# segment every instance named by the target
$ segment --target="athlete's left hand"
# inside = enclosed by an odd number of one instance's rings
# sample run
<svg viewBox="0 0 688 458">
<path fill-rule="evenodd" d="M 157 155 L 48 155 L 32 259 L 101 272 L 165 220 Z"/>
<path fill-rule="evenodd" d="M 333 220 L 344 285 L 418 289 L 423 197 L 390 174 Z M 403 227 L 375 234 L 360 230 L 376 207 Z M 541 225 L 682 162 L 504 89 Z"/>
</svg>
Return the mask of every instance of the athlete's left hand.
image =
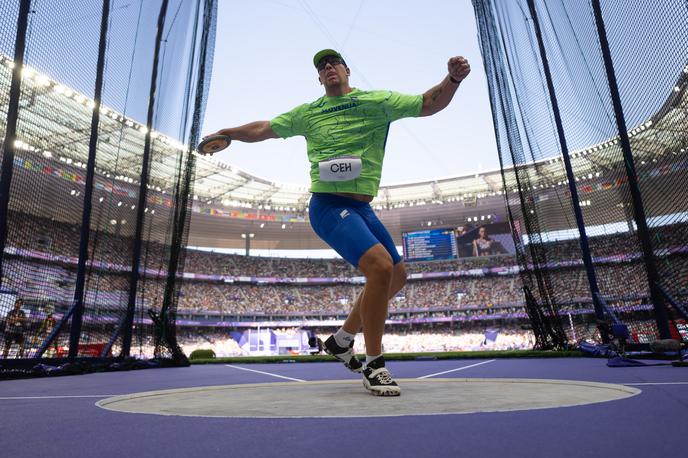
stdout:
<svg viewBox="0 0 688 458">
<path fill-rule="evenodd" d="M 462 56 L 457 56 L 449 59 L 448 64 L 448 71 L 450 76 L 459 81 L 461 81 L 467 77 L 470 72 L 470 66 L 466 58 Z"/>
</svg>

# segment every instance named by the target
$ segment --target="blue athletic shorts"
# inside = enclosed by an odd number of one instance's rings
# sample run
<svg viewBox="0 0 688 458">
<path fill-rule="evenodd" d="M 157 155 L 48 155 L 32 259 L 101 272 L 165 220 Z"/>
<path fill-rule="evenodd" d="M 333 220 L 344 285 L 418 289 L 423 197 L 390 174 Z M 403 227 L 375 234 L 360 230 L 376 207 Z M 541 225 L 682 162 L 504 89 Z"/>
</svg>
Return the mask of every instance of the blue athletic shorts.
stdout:
<svg viewBox="0 0 688 458">
<path fill-rule="evenodd" d="M 400 262 L 401 258 L 389 233 L 375 214 L 369 203 L 358 201 L 354 199 L 327 193 L 313 193 L 310 200 L 309 211 L 310 223 L 316 234 L 348 262 L 357 268 L 361 256 L 374 245 L 381 243 L 389 253 L 395 265 Z"/>
</svg>

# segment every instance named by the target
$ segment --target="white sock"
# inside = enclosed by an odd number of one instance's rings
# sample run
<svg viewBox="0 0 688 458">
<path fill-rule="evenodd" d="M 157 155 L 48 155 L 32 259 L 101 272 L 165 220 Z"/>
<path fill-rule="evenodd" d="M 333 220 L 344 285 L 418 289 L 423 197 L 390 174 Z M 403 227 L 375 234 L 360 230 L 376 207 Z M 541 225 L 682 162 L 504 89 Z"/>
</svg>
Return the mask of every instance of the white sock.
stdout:
<svg viewBox="0 0 688 458">
<path fill-rule="evenodd" d="M 379 355 L 366 355 L 366 366 L 372 361 L 381 356 L 382 356 L 381 354 Z"/>
<path fill-rule="evenodd" d="M 349 348 L 350 343 L 354 340 L 356 334 L 349 333 L 342 328 L 340 328 L 334 335 L 335 342 L 341 347 L 345 348 Z"/>
</svg>

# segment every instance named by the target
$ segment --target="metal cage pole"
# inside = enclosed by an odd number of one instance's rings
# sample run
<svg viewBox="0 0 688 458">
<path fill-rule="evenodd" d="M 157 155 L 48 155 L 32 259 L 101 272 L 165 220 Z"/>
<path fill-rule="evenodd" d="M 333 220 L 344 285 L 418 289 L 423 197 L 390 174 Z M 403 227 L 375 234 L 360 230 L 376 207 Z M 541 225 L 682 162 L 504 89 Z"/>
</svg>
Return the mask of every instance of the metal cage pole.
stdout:
<svg viewBox="0 0 688 458">
<path fill-rule="evenodd" d="M 146 125 L 147 129 L 144 145 L 137 212 L 136 225 L 134 237 L 134 244 L 127 311 L 122 332 L 122 351 L 121 356 L 129 356 L 132 337 L 132 331 L 136 302 L 142 244 L 142 238 L 145 214 L 144 209 L 146 205 L 151 156 L 151 137 L 157 87 L 158 67 L 162 39 L 169 0 L 163 0 L 158 18 L 153 64 L 148 104 L 147 121 Z"/>
<path fill-rule="evenodd" d="M 535 7 L 534 0 L 527 0 L 538 45 L 540 56 L 545 77 L 551 106 L 566 172 L 569 189 L 577 227 L 579 231 L 582 256 L 589 284 L 597 319 L 601 321 L 605 319 L 604 309 L 599 300 L 599 289 L 590 251 L 589 245 L 575 180 L 569 155 L 567 143 L 549 64 Z M 603 341 L 607 341 L 610 336 L 602 335 Z"/>
<path fill-rule="evenodd" d="M 599 0 L 591 0 L 601 50 L 604 63 L 620 141 L 629 188 L 631 196 L 638 236 L 641 244 L 655 315 L 656 323 L 661 339 L 671 339 L 668 320 L 668 313 L 665 300 L 661 289 L 651 241 L 641 194 L 638 184 L 636 171 L 626 124 L 605 27 Z"/>
<path fill-rule="evenodd" d="M 14 160 L 16 132 L 19 110 L 19 103 L 21 95 L 21 83 L 29 15 L 31 11 L 31 0 L 21 0 L 17 21 L 14 58 L 14 64 L 9 95 L 6 129 L 3 144 L 3 157 L 0 174 L 0 287 L 2 286 L 3 276 L 3 262 L 8 230 L 8 217 L 11 184 L 14 165 Z"/>
<path fill-rule="evenodd" d="M 100 119 L 100 110 L 107 43 L 108 24 L 110 13 L 110 0 L 103 0 L 99 46 L 94 94 L 94 100 L 95 104 L 92 112 L 91 127 L 87 165 L 84 200 L 80 233 L 79 254 L 73 306 L 73 313 L 70 333 L 69 358 L 77 358 L 81 333 L 84 308 L 84 296 L 86 269 L 86 265 L 88 258 L 88 249 L 91 226 L 92 200 L 93 196 L 95 164 L 98 140 L 98 131 Z M 56 333 L 51 333 L 39 350 L 38 356 L 39 358 L 50 344 Z"/>
<path fill-rule="evenodd" d="M 173 228 L 172 240 L 162 307 L 160 312 L 161 328 L 161 340 L 171 347 L 172 353 L 177 353 L 176 333 L 174 329 L 169 329 L 168 325 L 175 317 L 176 308 L 172 309 L 176 284 L 182 281 L 177 275 L 180 261 L 182 257 L 184 230 L 188 213 L 189 193 L 195 170 L 195 157 L 190 147 L 186 152 L 186 162 L 177 191 L 177 203 L 175 207 L 175 222 Z M 190 145 L 197 144 L 200 134 L 201 116 L 206 79 L 206 64 L 208 56 L 208 37 L 212 24 L 215 8 L 214 0 L 198 0 L 196 12 L 197 19 L 200 6 L 204 3 L 203 21 L 198 59 L 200 66 L 193 102 L 193 116 L 190 134 Z M 182 354 L 173 354 L 173 359 L 178 360 L 186 359 Z M 191 71 L 190 70 L 188 91 L 190 96 Z"/>
<path fill-rule="evenodd" d="M 535 274 L 528 268 L 528 264 L 524 253 L 518 255 L 524 258 L 523 263 L 526 268 L 521 270 L 520 278 L 527 276 L 529 283 L 536 287 L 541 296 L 543 304 L 539 304 L 528 285 L 524 285 L 523 290 L 527 313 L 533 325 L 537 348 L 546 349 L 560 347 L 566 343 L 566 337 L 557 315 L 557 311 L 552 301 L 548 286 L 542 276 Z M 509 92 L 506 83 L 507 78 L 502 67 L 494 66 L 494 57 L 498 51 L 493 49 L 496 45 L 490 36 L 489 30 L 495 30 L 494 20 L 490 12 L 491 5 L 483 1 L 474 0 L 474 4 L 481 31 L 480 37 L 483 42 L 483 47 L 488 49 L 492 59 L 485 59 L 486 74 L 490 75 L 492 70 L 499 90 L 503 96 L 497 97 L 491 93 L 490 101 L 492 108 L 493 123 L 497 127 L 497 108 L 500 109 L 507 131 L 509 142 L 520 143 L 518 129 L 510 129 L 509 125 L 516 125 L 511 98 L 506 96 Z M 526 231 L 529 236 L 535 232 L 531 219 L 526 217 L 528 210 L 522 191 L 525 187 L 520 176 L 516 158 L 512 149 L 510 153 L 512 159 L 520 206 Z M 542 257 L 530 239 L 527 249 L 534 262 L 539 262 Z M 514 224 L 515 219 L 510 205 L 506 205 L 513 236 L 516 232 Z M 503 159 L 501 153 L 499 156 L 502 179 L 505 189 L 507 190 Z M 501 151 L 500 138 L 497 133 L 496 138 L 499 151 Z M 488 61 L 493 63 L 491 68 L 487 63 Z M 545 314 L 543 307 L 549 312 Z"/>
</svg>

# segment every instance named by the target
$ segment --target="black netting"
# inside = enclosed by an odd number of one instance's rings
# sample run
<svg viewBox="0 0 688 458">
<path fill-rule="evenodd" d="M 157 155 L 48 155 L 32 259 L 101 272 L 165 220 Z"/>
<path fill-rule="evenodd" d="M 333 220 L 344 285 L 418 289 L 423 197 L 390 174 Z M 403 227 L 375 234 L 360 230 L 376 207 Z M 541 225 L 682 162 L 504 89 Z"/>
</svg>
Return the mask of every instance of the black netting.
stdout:
<svg viewBox="0 0 688 458">
<path fill-rule="evenodd" d="M 24 357 L 26 365 L 41 358 L 160 357 L 183 363 L 185 358 L 175 341 L 175 319 L 187 233 L 195 165 L 191 147 L 198 139 L 212 61 L 216 7 L 215 0 L 88 0 L 36 0 L 29 2 L 3 1 L 0 22 L 0 129 L 13 146 L 13 162 L 3 148 L 3 181 L 0 190 L 7 189 L 8 211 L 0 217 L 7 230 L 1 262 L 0 315 L 3 348 L 8 348 L 7 360 Z M 15 138 L 9 138 L 12 70 L 16 66 L 23 69 L 18 101 Z M 24 60 L 15 62 L 16 31 L 21 19 L 19 3 L 27 7 Z M 17 298 L 23 300 L 18 312 L 10 312 Z M 99 103 L 97 126 L 93 115 Z"/>
<path fill-rule="evenodd" d="M 655 2 L 623 1 L 511 1 L 474 0 L 488 81 L 506 195 L 524 285 L 532 294 L 528 306 L 540 347 L 557 347 L 577 339 L 606 340 L 613 332 L 610 326 L 619 320 L 629 327 L 629 339 L 637 343 L 677 336 L 675 324 L 684 320 L 686 265 L 686 200 L 681 182 L 686 179 L 688 48 L 688 3 L 668 0 Z M 609 59 L 605 59 L 605 36 L 609 44 Z M 623 153 L 626 133 L 631 147 Z M 570 182 L 574 183 L 577 196 L 575 203 Z M 582 239 L 579 227 L 584 227 L 587 237 Z M 571 159 L 568 175 L 564 159 Z M 592 263 L 586 269 L 586 253 Z M 574 202 L 581 211 L 577 219 Z M 636 175 L 638 187 L 629 177 Z"/>
</svg>

